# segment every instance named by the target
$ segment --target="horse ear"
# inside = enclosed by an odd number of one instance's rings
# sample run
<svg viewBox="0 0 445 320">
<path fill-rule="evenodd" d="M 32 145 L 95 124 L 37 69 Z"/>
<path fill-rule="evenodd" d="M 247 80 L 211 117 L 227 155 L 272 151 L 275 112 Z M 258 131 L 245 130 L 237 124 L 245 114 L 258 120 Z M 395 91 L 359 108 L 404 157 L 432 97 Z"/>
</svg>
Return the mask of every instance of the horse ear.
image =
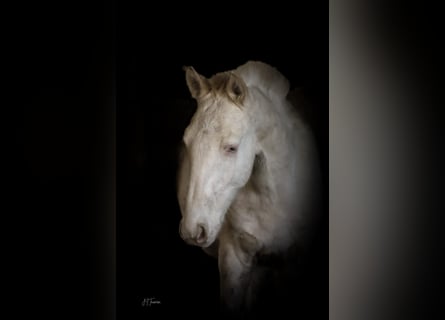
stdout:
<svg viewBox="0 0 445 320">
<path fill-rule="evenodd" d="M 210 88 L 208 81 L 206 78 L 196 72 L 194 68 L 190 66 L 184 66 L 183 69 L 185 71 L 186 75 L 186 82 L 190 92 L 193 98 L 197 99 L 203 96 L 207 93 L 209 92 Z"/>
<path fill-rule="evenodd" d="M 242 104 L 247 94 L 247 87 L 242 79 L 232 73 L 230 76 L 229 80 L 226 87 L 227 93 L 232 100 L 236 103 L 238 104 Z"/>
</svg>

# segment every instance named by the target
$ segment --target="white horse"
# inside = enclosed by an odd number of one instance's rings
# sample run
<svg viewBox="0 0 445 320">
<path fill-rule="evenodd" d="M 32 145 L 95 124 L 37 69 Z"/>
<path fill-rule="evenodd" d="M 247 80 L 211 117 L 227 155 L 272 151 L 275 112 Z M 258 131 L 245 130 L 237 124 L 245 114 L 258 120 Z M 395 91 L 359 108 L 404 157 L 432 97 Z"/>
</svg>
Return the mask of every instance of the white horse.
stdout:
<svg viewBox="0 0 445 320">
<path fill-rule="evenodd" d="M 232 311 L 246 308 L 254 302 L 255 284 L 253 273 L 257 255 L 284 255 L 296 244 L 303 243 L 306 227 L 311 225 L 311 218 L 319 202 L 320 171 L 317 151 L 311 130 L 301 119 L 288 99 L 289 82 L 278 70 L 262 62 L 250 61 L 234 70 L 219 73 L 208 79 L 197 73 L 193 67 L 184 67 L 187 85 L 193 98 L 197 100 L 197 109 L 183 136 L 183 149 L 178 174 L 178 199 L 182 215 L 180 226 L 180 235 L 187 243 L 202 247 L 208 253 L 217 257 L 220 276 L 221 299 L 225 307 Z"/>
</svg>

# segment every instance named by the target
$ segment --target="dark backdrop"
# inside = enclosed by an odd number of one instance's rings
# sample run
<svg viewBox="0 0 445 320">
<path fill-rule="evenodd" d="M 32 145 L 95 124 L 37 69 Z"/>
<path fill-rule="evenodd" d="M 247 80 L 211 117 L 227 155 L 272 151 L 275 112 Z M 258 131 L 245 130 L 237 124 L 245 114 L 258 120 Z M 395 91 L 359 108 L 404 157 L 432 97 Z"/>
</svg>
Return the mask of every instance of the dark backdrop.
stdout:
<svg viewBox="0 0 445 320">
<path fill-rule="evenodd" d="M 2 275 L 2 318 L 89 319 L 114 319 L 115 275 L 114 200 L 115 87 L 114 83 L 115 57 L 114 47 L 115 41 L 112 5 L 91 2 L 60 2 L 42 1 L 30 3 L 11 3 L 6 6 L 2 29 L 2 139 L 1 199 Z"/>
<path fill-rule="evenodd" d="M 185 245 L 178 235 L 179 214 L 174 187 L 178 143 L 195 106 L 187 91 L 181 66 L 192 65 L 205 76 L 235 68 L 248 60 L 261 60 L 275 66 L 290 80 L 293 87 L 303 87 L 313 105 L 314 125 L 320 149 L 325 181 L 324 203 L 327 207 L 328 113 L 328 3 L 293 3 L 291 7 L 258 4 L 246 11 L 239 4 L 219 3 L 196 10 L 189 5 L 168 4 L 163 8 L 126 3 L 108 4 L 87 2 L 65 3 L 38 2 L 11 8 L 4 38 L 4 97 L 12 98 L 2 104 L 3 164 L 2 253 L 4 304 L 9 316 L 11 310 L 17 318 L 26 316 L 60 319 L 114 319 L 116 305 L 118 318 L 135 319 L 158 315 L 163 318 L 175 311 L 201 318 L 203 308 L 218 309 L 218 274 L 216 262 L 196 248 Z M 296 289 L 292 311 L 301 318 L 327 317 L 328 295 L 328 250 L 327 213 L 326 209 L 316 242 L 302 274 L 301 288 Z M 143 308 L 143 298 L 157 298 L 162 304 Z"/>
</svg>

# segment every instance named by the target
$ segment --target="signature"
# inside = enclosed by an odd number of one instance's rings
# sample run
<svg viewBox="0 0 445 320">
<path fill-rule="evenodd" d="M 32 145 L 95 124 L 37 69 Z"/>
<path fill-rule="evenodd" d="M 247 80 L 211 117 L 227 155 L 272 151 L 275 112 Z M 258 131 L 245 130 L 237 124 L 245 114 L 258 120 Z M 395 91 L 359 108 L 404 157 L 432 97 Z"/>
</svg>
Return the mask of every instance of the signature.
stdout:
<svg viewBox="0 0 445 320">
<path fill-rule="evenodd" d="M 142 303 L 141 303 L 143 307 L 147 307 L 147 306 L 149 307 L 153 305 L 161 304 L 161 301 L 156 299 L 157 298 L 151 297 L 149 298 L 143 298 Z"/>
</svg>

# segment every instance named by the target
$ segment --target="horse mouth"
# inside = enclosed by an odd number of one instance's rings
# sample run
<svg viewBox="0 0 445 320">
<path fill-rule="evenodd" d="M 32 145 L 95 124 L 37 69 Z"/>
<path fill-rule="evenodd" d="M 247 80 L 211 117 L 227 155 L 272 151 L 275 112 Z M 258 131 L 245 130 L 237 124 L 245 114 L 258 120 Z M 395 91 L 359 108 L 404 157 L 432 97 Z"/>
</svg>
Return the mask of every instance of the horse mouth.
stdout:
<svg viewBox="0 0 445 320">
<path fill-rule="evenodd" d="M 215 241 L 216 240 L 212 237 L 208 237 L 201 241 L 198 240 L 198 239 L 193 242 L 193 245 L 203 248 L 207 248 L 212 245 Z"/>
<path fill-rule="evenodd" d="M 197 239 L 199 241 L 195 241 L 194 245 L 203 248 L 207 248 L 211 246 L 216 240 L 216 237 L 214 237 L 213 233 L 209 233 L 202 241 L 200 241 Z"/>
<path fill-rule="evenodd" d="M 210 241 L 208 240 L 202 242 L 198 242 L 197 240 L 190 238 L 183 238 L 183 239 L 187 244 L 203 248 L 206 248 L 212 245 L 215 240 Z"/>
</svg>

